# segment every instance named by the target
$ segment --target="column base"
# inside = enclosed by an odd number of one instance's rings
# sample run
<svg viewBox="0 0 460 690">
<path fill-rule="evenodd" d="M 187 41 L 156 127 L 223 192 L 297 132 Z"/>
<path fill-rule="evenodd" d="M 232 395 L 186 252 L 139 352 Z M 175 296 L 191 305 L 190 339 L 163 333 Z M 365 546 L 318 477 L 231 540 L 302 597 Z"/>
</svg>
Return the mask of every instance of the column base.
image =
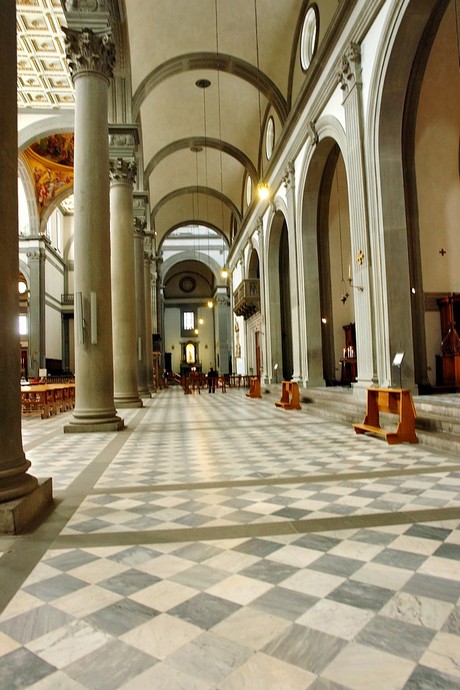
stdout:
<svg viewBox="0 0 460 690">
<path fill-rule="evenodd" d="M 96 413 L 80 414 L 74 412 L 73 418 L 71 420 L 68 424 L 64 426 L 64 433 L 85 433 L 100 432 L 119 431 L 124 429 L 124 420 L 116 415 L 105 418 Z"/>
<path fill-rule="evenodd" d="M 24 496 L 4 503 L 0 503 L 0 533 L 7 534 L 18 534 L 24 531 L 31 522 L 35 519 L 51 504 L 53 499 L 52 492 L 52 479 L 48 478 L 43 480 L 39 480 L 36 488 L 32 491 Z"/>
<path fill-rule="evenodd" d="M 140 398 L 151 398 L 152 396 L 148 388 L 144 388 L 146 389 L 139 389 L 138 393 L 139 393 Z"/>
<path fill-rule="evenodd" d="M 114 403 L 117 408 L 139 408 L 143 407 L 143 401 L 138 397 L 128 396 L 125 398 L 122 396 L 118 396 L 114 395 Z"/>
</svg>

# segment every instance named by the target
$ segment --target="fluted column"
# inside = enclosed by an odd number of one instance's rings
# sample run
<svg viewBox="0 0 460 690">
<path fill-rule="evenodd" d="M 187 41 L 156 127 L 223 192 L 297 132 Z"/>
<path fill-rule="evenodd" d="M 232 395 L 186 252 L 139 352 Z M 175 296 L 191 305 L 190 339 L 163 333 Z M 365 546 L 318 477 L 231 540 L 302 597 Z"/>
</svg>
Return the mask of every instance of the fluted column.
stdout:
<svg viewBox="0 0 460 690">
<path fill-rule="evenodd" d="M 353 259 L 352 270 L 352 279 L 354 287 L 354 297 L 356 328 L 356 340 L 358 380 L 354 387 L 359 388 L 366 388 L 376 382 L 372 339 L 373 319 L 371 304 L 370 255 L 369 229 L 367 199 L 367 185 L 364 156 L 364 125 L 362 95 L 361 58 L 359 45 L 351 44 L 343 58 L 339 77 L 342 90 L 348 146 L 347 155 L 347 175 L 349 188 L 348 192 L 350 215 L 351 249 Z"/>
<path fill-rule="evenodd" d="M 137 338 L 137 360 L 138 382 L 138 389 L 140 397 L 150 397 L 150 392 L 148 386 L 147 364 L 146 361 L 147 352 L 146 333 L 146 310 L 145 289 L 144 266 L 144 249 L 145 231 L 146 223 L 145 219 L 135 218 L 135 282 L 136 304 L 136 314 L 137 326 L 136 330 Z"/>
<path fill-rule="evenodd" d="M 75 349 L 76 405 L 70 422 L 65 428 L 65 432 L 112 431 L 122 429 L 125 423 L 117 414 L 114 406 L 110 246 L 108 114 L 108 88 L 115 60 L 113 41 L 107 33 L 97 34 L 90 29 L 74 30 L 64 28 L 67 54 L 75 87 L 75 159 L 74 163 L 75 181 L 74 189 L 75 203 L 74 237 L 75 273 Z"/>
<path fill-rule="evenodd" d="M 136 173 L 136 165 L 121 158 L 110 163 L 110 210 L 112 294 L 112 314 L 114 385 L 114 403 L 121 407 L 143 407 L 138 392 L 137 377 L 136 316 L 133 223 L 133 185 Z"/>
<path fill-rule="evenodd" d="M 0 380 L 2 384 L 0 399 L 0 532 L 13 533 L 21 531 L 24 523 L 36 516 L 41 508 L 51 500 L 51 480 L 46 481 L 46 491 L 42 490 L 37 479 L 28 473 L 31 463 L 26 458 L 22 447 L 21 424 L 20 376 L 18 319 L 19 311 L 18 283 L 19 271 L 18 246 L 17 165 L 16 38 L 15 0 L 7 0 L 0 3 L 0 23 L 3 35 L 0 44 L 0 68 L 2 75 L 2 104 L 0 108 L 0 130 L 2 134 L 2 144 L 0 148 L 0 168 L 3 174 L 0 189 L 0 215 L 2 219 L 2 233 L 0 257 L 0 296 L 2 317 L 0 321 Z"/>
</svg>

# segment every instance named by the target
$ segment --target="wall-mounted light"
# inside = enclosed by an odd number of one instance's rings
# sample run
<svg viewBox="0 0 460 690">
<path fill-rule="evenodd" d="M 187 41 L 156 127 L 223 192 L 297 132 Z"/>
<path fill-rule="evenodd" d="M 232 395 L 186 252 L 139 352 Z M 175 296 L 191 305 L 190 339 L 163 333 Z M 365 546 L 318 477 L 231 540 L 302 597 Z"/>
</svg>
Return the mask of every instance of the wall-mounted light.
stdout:
<svg viewBox="0 0 460 690">
<path fill-rule="evenodd" d="M 321 320 L 323 324 L 326 324 L 327 322 L 327 318 L 323 317 L 322 318 Z"/>
<path fill-rule="evenodd" d="M 257 187 L 259 199 L 264 200 L 268 198 L 270 193 L 269 187 L 267 183 L 261 182 L 260 182 Z"/>
<path fill-rule="evenodd" d="M 227 279 L 229 274 L 228 271 L 228 269 L 224 267 L 221 272 L 221 275 L 223 279 Z"/>
<path fill-rule="evenodd" d="M 211 300 L 210 299 L 207 303 L 208 308 L 212 309 L 213 307 L 213 301 Z"/>
<path fill-rule="evenodd" d="M 203 325 L 204 323 L 204 319 L 200 317 L 198 320 L 199 325 Z"/>
<path fill-rule="evenodd" d="M 26 293 L 28 288 L 27 289 L 27 285 L 24 280 L 20 280 L 18 284 L 18 293 L 22 295 Z"/>
</svg>

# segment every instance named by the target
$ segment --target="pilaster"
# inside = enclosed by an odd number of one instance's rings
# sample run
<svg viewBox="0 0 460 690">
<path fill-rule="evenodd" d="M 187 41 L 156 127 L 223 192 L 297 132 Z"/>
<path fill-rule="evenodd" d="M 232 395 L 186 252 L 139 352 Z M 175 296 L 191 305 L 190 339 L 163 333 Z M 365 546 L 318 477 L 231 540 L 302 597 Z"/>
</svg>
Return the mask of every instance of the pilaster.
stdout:
<svg viewBox="0 0 460 690">
<path fill-rule="evenodd" d="M 373 330 L 373 319 L 371 305 L 371 264 L 367 199 L 367 185 L 364 155 L 364 125 L 362 96 L 361 53 L 359 44 L 351 43 L 343 57 L 339 77 L 340 85 L 343 92 L 343 105 L 345 114 L 348 148 L 347 167 L 350 222 L 352 265 L 352 285 L 354 293 L 358 379 L 355 388 L 366 388 L 376 382 L 372 336 Z"/>
<path fill-rule="evenodd" d="M 140 397 L 150 397 L 148 382 L 147 355 L 150 357 L 151 347 L 147 344 L 146 309 L 144 265 L 144 243 L 146 235 L 146 229 L 147 223 L 145 218 L 134 217 L 135 273 L 136 316 L 137 354 L 138 389 Z"/>
<path fill-rule="evenodd" d="M 44 241 L 38 240 L 38 246 L 32 250 L 27 251 L 26 255 L 28 260 L 30 275 L 29 330 L 29 378 L 35 378 L 39 376 L 39 369 L 45 368 L 45 259 L 46 255 L 44 246 L 41 246 Z"/>
</svg>

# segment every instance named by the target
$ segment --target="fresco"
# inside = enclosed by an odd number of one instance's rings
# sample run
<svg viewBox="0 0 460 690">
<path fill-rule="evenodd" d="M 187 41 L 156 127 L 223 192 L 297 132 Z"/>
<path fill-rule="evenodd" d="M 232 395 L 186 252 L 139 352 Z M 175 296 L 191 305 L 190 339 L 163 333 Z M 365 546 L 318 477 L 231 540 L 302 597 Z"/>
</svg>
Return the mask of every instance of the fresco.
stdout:
<svg viewBox="0 0 460 690">
<path fill-rule="evenodd" d="M 57 134 L 44 138 L 33 144 L 22 153 L 34 183 L 36 199 L 41 217 L 49 204 L 57 195 L 69 190 L 73 186 L 74 176 L 73 166 L 74 144 L 74 134 Z"/>
</svg>

